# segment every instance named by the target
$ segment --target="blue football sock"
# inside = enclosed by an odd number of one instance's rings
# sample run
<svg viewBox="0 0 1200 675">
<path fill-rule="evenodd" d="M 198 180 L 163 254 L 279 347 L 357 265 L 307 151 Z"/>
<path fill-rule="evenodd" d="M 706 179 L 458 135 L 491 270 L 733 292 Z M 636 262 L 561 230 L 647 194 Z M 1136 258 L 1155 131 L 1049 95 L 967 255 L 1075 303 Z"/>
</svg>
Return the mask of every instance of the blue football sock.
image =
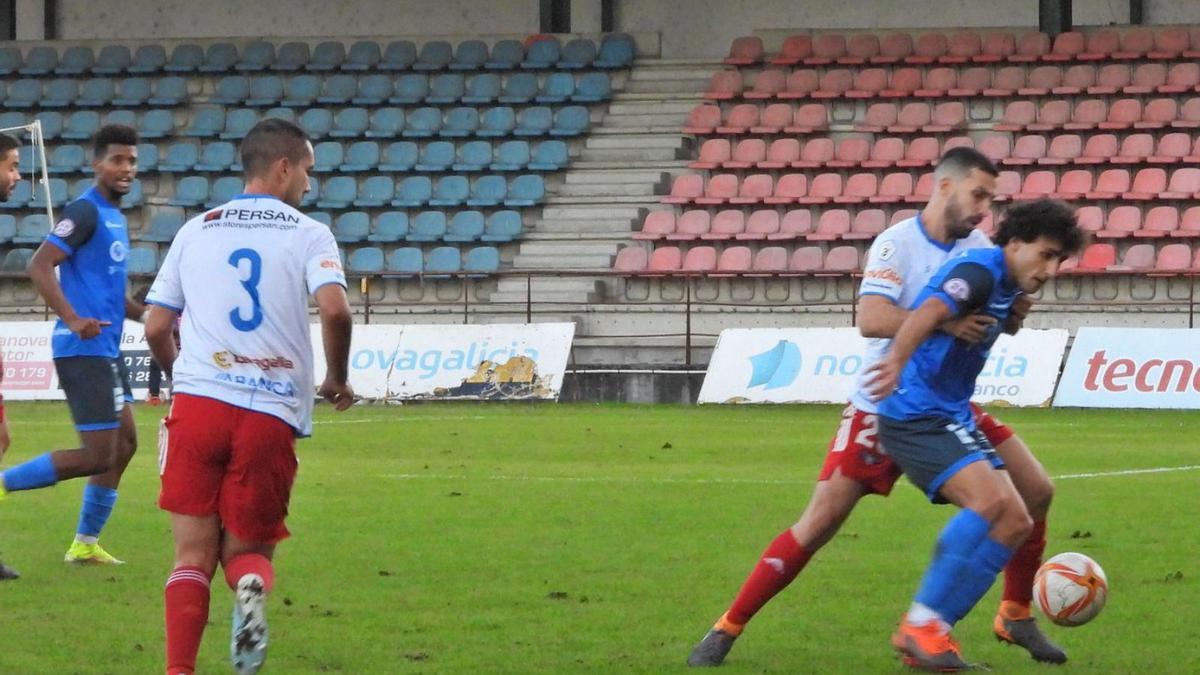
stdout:
<svg viewBox="0 0 1200 675">
<path fill-rule="evenodd" d="M 931 609 L 946 620 L 951 608 L 947 606 L 947 602 L 963 572 L 971 564 L 972 554 L 986 538 L 991 526 L 988 520 L 970 509 L 962 509 L 947 524 L 939 536 L 932 560 L 913 600 Z"/>
<path fill-rule="evenodd" d="M 952 625 L 962 619 L 982 598 L 994 583 L 998 574 L 1002 571 L 1016 551 L 988 537 L 975 549 L 971 556 L 971 564 L 959 579 L 945 603 L 946 613 L 942 615 L 946 621 Z"/>
<path fill-rule="evenodd" d="M 78 535 L 88 537 L 98 537 L 110 515 L 117 500 L 118 494 L 117 490 L 90 484 L 85 485 L 77 530 Z"/>
<path fill-rule="evenodd" d="M 58 476 L 53 464 L 51 453 L 45 453 L 3 472 L 0 476 L 5 491 L 15 491 L 30 490 L 55 485 L 58 481 Z"/>
</svg>

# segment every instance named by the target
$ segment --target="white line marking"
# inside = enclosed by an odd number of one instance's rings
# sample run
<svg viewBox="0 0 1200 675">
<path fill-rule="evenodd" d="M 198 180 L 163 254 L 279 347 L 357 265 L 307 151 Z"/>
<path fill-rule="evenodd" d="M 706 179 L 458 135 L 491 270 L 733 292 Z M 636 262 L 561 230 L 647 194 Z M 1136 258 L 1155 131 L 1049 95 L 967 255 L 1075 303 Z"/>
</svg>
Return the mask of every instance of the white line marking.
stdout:
<svg viewBox="0 0 1200 675">
<path fill-rule="evenodd" d="M 1134 475 L 1200 470 L 1200 465 L 1184 465 L 1184 466 L 1121 470 L 1115 471 L 1072 474 L 1068 474 L 1051 477 L 1056 480 Z"/>
</svg>

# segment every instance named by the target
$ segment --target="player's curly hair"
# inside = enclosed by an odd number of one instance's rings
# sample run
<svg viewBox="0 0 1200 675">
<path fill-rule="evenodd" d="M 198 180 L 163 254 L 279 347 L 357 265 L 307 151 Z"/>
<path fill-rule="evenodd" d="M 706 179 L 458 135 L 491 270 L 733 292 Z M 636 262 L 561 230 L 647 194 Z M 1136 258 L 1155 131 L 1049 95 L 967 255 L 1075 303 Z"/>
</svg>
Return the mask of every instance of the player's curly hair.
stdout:
<svg viewBox="0 0 1200 675">
<path fill-rule="evenodd" d="M 1085 242 L 1085 234 L 1078 226 L 1074 210 L 1062 201 L 1050 199 L 1039 199 L 1014 206 L 1007 210 L 993 237 L 993 242 L 1000 246 L 1005 246 L 1011 239 L 1030 243 L 1041 237 L 1046 237 L 1060 244 L 1064 257 L 1080 252 Z"/>
<path fill-rule="evenodd" d="M 94 157 L 98 159 L 106 154 L 110 145 L 117 145 L 136 146 L 139 141 L 138 132 L 131 126 L 120 124 L 108 124 L 98 130 L 93 139 L 93 149 Z"/>
</svg>

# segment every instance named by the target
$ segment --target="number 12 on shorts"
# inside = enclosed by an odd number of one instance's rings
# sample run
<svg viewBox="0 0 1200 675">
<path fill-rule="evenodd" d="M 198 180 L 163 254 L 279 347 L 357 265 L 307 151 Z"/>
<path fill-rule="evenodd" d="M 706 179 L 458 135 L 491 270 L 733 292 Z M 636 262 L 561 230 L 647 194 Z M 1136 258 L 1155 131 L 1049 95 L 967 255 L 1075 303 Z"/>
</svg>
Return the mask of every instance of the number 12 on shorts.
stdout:
<svg viewBox="0 0 1200 675">
<path fill-rule="evenodd" d="M 244 332 L 254 331 L 263 322 L 263 316 L 258 287 L 261 280 L 262 264 L 261 257 L 257 251 L 247 248 L 242 248 L 232 252 L 228 260 L 229 264 L 236 269 L 240 277 L 243 273 L 242 261 L 248 261 L 249 265 L 248 277 L 239 280 L 251 300 L 251 315 L 249 319 L 242 318 L 242 308 L 240 304 L 228 313 L 231 323 L 235 329 Z"/>
</svg>

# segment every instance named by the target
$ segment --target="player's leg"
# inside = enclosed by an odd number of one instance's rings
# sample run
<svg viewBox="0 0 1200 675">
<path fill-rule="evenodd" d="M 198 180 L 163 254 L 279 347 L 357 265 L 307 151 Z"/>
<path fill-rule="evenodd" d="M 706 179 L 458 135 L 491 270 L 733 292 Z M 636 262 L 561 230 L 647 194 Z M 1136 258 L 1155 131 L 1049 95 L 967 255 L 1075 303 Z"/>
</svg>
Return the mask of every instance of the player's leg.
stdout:
<svg viewBox="0 0 1200 675">
<path fill-rule="evenodd" d="M 161 386 L 163 374 L 161 369 L 155 360 L 151 359 L 148 371 L 148 392 L 146 401 L 149 405 L 154 406 L 161 404 Z"/>
<path fill-rule="evenodd" d="M 194 673 L 198 652 L 209 614 L 211 580 L 218 561 L 221 534 L 219 520 L 216 514 L 201 516 L 172 513 L 170 517 L 175 544 L 175 563 L 164 587 L 164 610 L 166 626 L 166 655 L 168 675 L 190 675 Z"/>
<path fill-rule="evenodd" d="M 0 401 L 0 458 L 2 458 L 11 443 L 11 438 L 9 432 L 2 399 Z M 12 568 L 0 562 L 0 581 L 16 579 L 20 576 L 18 572 Z M 0 496 L 4 493 L 0 488 Z"/>
</svg>

